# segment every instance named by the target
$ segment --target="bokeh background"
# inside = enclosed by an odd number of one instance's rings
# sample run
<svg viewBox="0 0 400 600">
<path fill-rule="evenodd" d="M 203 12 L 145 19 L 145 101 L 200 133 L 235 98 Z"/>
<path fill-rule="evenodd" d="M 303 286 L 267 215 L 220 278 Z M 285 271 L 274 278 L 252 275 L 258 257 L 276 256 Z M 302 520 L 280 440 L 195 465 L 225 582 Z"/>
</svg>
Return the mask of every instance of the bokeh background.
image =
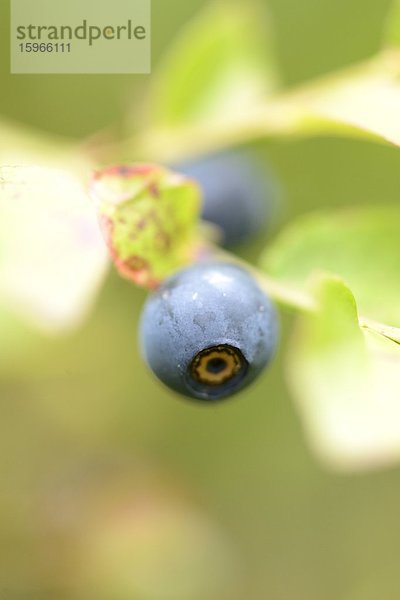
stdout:
<svg viewBox="0 0 400 600">
<path fill-rule="evenodd" d="M 400 521 L 398 516 L 400 469 L 345 476 L 328 471 L 311 453 L 285 385 L 284 358 L 292 317 L 282 314 L 283 336 L 279 355 L 269 370 L 250 390 L 216 407 L 188 403 L 162 388 L 144 368 L 137 345 L 137 322 L 145 295 L 111 271 L 90 317 L 79 330 L 59 338 L 44 338 L 2 309 L 0 323 L 0 598 L 32 600 L 224 600 L 393 600 L 399 598 Z M 284 193 L 277 229 L 295 216 L 317 207 L 399 201 L 400 153 L 395 149 L 367 142 L 328 138 L 257 143 L 257 150 L 276 174 Z M 0 115 L 51 132 L 80 139 L 112 124 L 121 127 L 128 105 L 139 101 L 152 76 L 12 76 L 8 74 L 8 2 L 0 0 L 1 37 Z M 285 87 L 370 56 L 379 46 L 389 0 L 269 0 L 277 52 Z M 197 0 L 153 0 L 153 62 L 154 66 L 180 28 L 204 3 Z M 255 262 L 265 238 L 241 248 L 241 255 Z"/>
</svg>

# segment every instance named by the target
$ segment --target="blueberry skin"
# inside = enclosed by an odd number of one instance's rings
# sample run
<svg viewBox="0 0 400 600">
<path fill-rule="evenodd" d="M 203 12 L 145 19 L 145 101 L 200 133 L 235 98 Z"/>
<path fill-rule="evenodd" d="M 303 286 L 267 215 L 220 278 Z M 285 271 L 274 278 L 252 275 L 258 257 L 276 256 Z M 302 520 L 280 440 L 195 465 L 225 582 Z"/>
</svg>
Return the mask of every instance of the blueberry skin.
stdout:
<svg viewBox="0 0 400 600">
<path fill-rule="evenodd" d="M 232 247 L 250 238 L 266 226 L 271 217 L 276 199 L 276 187 L 271 175 L 262 165 L 248 154 L 233 151 L 224 153 L 210 155 L 198 160 L 175 165 L 174 169 L 196 180 L 202 189 L 203 197 L 202 219 L 218 226 L 222 233 L 221 244 L 226 247 Z"/>
<path fill-rule="evenodd" d="M 164 282 L 160 288 L 147 299 L 140 322 L 140 341 L 144 358 L 157 377 L 170 388 L 183 395 L 208 401 L 215 401 L 235 393 L 249 384 L 259 375 L 270 360 L 277 345 L 278 331 L 277 315 L 273 305 L 246 270 L 234 264 L 212 262 L 197 264 L 179 272 Z"/>
</svg>

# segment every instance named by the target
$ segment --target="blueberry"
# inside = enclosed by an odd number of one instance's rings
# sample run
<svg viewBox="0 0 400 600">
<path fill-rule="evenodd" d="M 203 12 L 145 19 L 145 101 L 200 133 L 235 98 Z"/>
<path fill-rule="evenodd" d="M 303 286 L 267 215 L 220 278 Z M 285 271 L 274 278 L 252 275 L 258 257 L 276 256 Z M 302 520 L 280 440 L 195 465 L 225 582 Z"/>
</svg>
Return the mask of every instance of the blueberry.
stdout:
<svg viewBox="0 0 400 600">
<path fill-rule="evenodd" d="M 203 197 L 202 219 L 218 226 L 222 234 L 221 244 L 227 247 L 236 245 L 253 236 L 263 228 L 270 219 L 276 195 L 276 187 L 271 175 L 261 164 L 248 154 L 233 151 L 210 155 L 198 160 L 175 165 L 174 169 L 196 180 L 202 189 Z"/>
<path fill-rule="evenodd" d="M 278 334 L 277 316 L 273 305 L 246 270 L 234 264 L 213 262 L 196 264 L 177 273 L 163 283 L 161 287 L 149 297 L 145 305 L 140 324 L 141 345 L 145 359 L 156 376 L 165 384 L 177 392 L 190 397 L 211 401 L 215 401 L 239 391 L 255 379 L 269 362 L 276 346 Z"/>
</svg>

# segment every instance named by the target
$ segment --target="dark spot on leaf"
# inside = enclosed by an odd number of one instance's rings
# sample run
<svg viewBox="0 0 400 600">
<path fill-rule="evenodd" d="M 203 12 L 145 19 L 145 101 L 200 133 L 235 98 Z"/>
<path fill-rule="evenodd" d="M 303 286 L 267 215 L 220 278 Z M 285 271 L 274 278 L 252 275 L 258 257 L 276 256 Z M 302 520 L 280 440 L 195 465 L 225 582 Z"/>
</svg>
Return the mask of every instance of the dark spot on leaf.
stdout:
<svg viewBox="0 0 400 600">
<path fill-rule="evenodd" d="M 148 189 L 151 195 L 154 197 L 158 198 L 160 195 L 160 191 L 156 183 L 155 182 L 151 182 L 148 187 Z"/>
<path fill-rule="evenodd" d="M 155 237 L 154 242 L 158 249 L 167 250 L 171 247 L 171 240 L 169 235 L 160 229 L 155 235 Z"/>
<path fill-rule="evenodd" d="M 126 267 L 131 270 L 142 270 L 149 266 L 148 265 L 147 261 L 141 257 L 137 256 L 133 256 L 123 261 L 123 262 Z"/>
<path fill-rule="evenodd" d="M 144 229 L 147 224 L 148 221 L 147 218 L 143 218 L 139 220 L 136 226 L 137 226 L 137 229 L 142 230 Z"/>
</svg>

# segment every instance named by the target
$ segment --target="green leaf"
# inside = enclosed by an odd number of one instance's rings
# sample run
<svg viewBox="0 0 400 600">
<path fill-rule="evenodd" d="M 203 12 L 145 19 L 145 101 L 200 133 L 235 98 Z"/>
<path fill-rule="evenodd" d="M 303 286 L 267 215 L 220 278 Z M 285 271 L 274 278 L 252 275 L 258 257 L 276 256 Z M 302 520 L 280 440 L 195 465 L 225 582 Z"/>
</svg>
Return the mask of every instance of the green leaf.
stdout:
<svg viewBox="0 0 400 600">
<path fill-rule="evenodd" d="M 394 51 L 382 53 L 371 61 L 330 77 L 318 84 L 311 85 L 301 98 L 292 97 L 291 102 L 299 101 L 298 108 L 300 115 L 297 125 L 299 134 L 345 134 L 355 138 L 368 136 L 372 139 L 400 146 L 400 52 Z"/>
<path fill-rule="evenodd" d="M 266 13 L 259 14 L 252 3 L 212 2 L 208 7 L 186 26 L 180 37 L 175 40 L 167 55 L 153 76 L 150 119 L 158 126 L 172 126 L 187 122 L 221 120 L 230 122 L 239 115 L 245 115 L 250 107 L 257 103 L 274 87 L 276 82 Z"/>
<path fill-rule="evenodd" d="M 220 115 L 215 120 L 212 114 L 205 114 L 203 120 L 188 119 L 179 123 L 175 122 L 153 123 L 153 127 L 122 143 L 122 147 L 106 146 L 101 150 L 107 155 L 110 151 L 125 156 L 134 152 L 149 156 L 160 162 L 178 161 L 197 154 L 214 152 L 233 145 L 243 144 L 270 137 L 311 137 L 321 135 L 329 135 L 359 138 L 400 146 L 400 50 L 390 50 L 380 54 L 369 61 L 326 76 L 286 93 L 273 95 L 263 102 L 250 107 L 243 104 L 244 110 L 238 113 L 231 119 L 228 105 L 225 112 L 227 119 Z M 158 97 L 163 100 L 165 96 L 160 92 Z"/>
<path fill-rule="evenodd" d="M 87 313 L 103 279 L 108 262 L 105 248 L 96 219 L 95 211 L 79 179 L 67 168 L 32 167 L 28 166 L 0 166 L 0 301 L 35 326 L 50 332 L 68 329 L 78 324 Z M 21 145 L 20 152 L 25 149 Z"/>
<path fill-rule="evenodd" d="M 200 190 L 194 181 L 156 165 L 134 164 L 108 167 L 95 173 L 91 184 L 92 195 L 97 203 L 103 231 L 114 262 L 121 275 L 144 287 L 155 288 L 161 280 L 195 259 L 198 239 L 198 226 L 200 211 Z"/>
<path fill-rule="evenodd" d="M 339 278 L 321 277 L 315 284 L 314 292 L 318 305 L 317 311 L 300 316 L 289 348 L 288 373 L 290 386 L 297 403 L 303 423 L 313 448 L 326 463 L 341 470 L 354 470 L 367 469 L 400 460 L 400 345 L 374 332 L 359 328 L 356 304 L 351 292 Z"/>
<path fill-rule="evenodd" d="M 60 168 L 72 171 L 78 176 L 86 180 L 92 167 L 88 158 L 84 156 L 81 151 L 68 140 L 20 125 L 2 118 L 0 122 L 0 166 L 25 165 Z"/>
<path fill-rule="evenodd" d="M 393 206 L 345 209 L 340 211 L 329 211 L 305 216 L 288 226 L 265 251 L 261 259 L 262 268 L 274 282 L 290 292 L 296 306 L 296 296 L 309 296 L 311 304 L 312 298 L 313 282 L 320 272 L 326 272 L 340 276 L 352 290 L 357 301 L 360 313 L 366 318 L 375 321 L 379 321 L 395 327 L 400 327 L 400 239 L 398 225 L 400 221 L 400 208 Z"/>
</svg>

